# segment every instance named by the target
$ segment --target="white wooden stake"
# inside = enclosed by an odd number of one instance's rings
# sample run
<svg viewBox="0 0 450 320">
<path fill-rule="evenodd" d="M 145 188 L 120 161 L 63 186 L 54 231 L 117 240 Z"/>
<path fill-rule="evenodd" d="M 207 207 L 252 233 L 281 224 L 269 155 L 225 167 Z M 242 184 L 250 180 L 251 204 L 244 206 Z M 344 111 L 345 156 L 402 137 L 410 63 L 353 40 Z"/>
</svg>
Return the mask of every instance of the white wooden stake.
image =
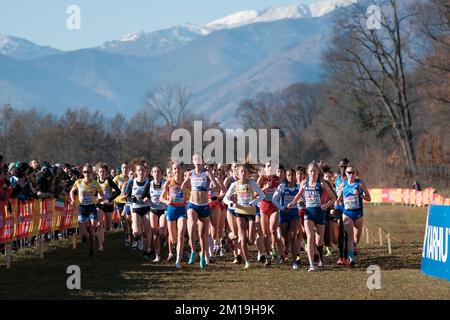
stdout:
<svg viewBox="0 0 450 320">
<path fill-rule="evenodd" d="M 11 243 L 9 243 L 5 245 L 6 261 L 6 268 L 9 269 L 11 268 Z"/>
<path fill-rule="evenodd" d="M 393 254 L 392 253 L 391 244 L 390 235 L 389 232 L 386 236 L 387 240 L 388 250 L 389 255 Z"/>
<path fill-rule="evenodd" d="M 366 226 L 365 230 L 366 236 L 366 241 L 368 245 L 369 243 L 369 230 Z"/>
<path fill-rule="evenodd" d="M 378 228 L 379 238 L 380 245 L 382 248 L 383 244 L 383 240 L 382 231 L 381 227 Z"/>
<path fill-rule="evenodd" d="M 75 231 L 72 236 L 72 247 L 74 251 L 76 250 L 77 246 L 77 236 Z"/>
</svg>

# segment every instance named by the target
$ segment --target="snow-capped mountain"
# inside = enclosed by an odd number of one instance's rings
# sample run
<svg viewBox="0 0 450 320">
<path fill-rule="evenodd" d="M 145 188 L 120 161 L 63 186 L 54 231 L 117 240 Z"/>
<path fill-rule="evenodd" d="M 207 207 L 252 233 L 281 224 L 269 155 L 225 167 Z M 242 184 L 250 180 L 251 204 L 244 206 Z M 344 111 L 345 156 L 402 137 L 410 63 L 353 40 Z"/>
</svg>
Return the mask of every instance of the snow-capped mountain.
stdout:
<svg viewBox="0 0 450 320">
<path fill-rule="evenodd" d="M 148 33 L 142 31 L 128 34 L 121 37 L 120 39 L 107 42 L 98 49 L 114 53 L 133 55 L 143 57 L 154 57 L 180 48 L 190 42 L 196 40 L 213 32 L 227 29 L 231 29 L 257 23 L 278 21 L 288 19 L 314 18 L 323 16 L 335 10 L 340 7 L 344 7 L 359 1 L 357 0 L 322 0 L 322 1 L 308 5 L 297 4 L 288 6 L 273 7 L 260 11 L 252 10 L 242 11 L 211 22 L 203 26 L 188 24 L 173 27 Z"/>
<path fill-rule="evenodd" d="M 18 60 L 25 60 L 38 58 L 54 54 L 60 53 L 60 51 L 56 49 L 47 46 L 43 46 L 37 45 L 27 40 L 15 37 L 4 35 L 0 35 L 0 53 L 8 57 Z"/>
<path fill-rule="evenodd" d="M 147 94 L 165 84 L 180 83 L 188 88 L 192 95 L 190 106 L 193 110 L 227 126 L 237 123 L 235 113 L 240 101 L 262 91 L 278 91 L 296 82 L 318 82 L 321 76 L 320 59 L 331 35 L 334 17 L 356 0 L 326 0 L 312 5 L 297 5 L 272 8 L 261 11 L 245 11 L 199 26 L 188 24 L 157 31 L 131 33 L 98 47 L 66 52 L 36 45 L 24 40 L 13 46 L 11 41 L 12 37 L 0 37 L 0 104 L 9 103 L 18 108 L 36 107 L 58 114 L 70 107 L 87 106 L 94 110 L 99 110 L 109 116 L 119 111 L 128 116 L 140 110 L 144 105 Z"/>
<path fill-rule="evenodd" d="M 260 11 L 251 10 L 239 12 L 223 18 L 208 23 L 205 27 L 209 32 L 224 29 L 235 28 L 254 23 L 276 21 L 287 19 L 294 19 L 320 17 L 329 13 L 340 7 L 344 7 L 357 2 L 359 0 L 326 0 L 308 5 L 297 4 L 270 8 Z"/>
<path fill-rule="evenodd" d="M 153 57 L 158 56 L 179 48 L 190 42 L 203 36 L 193 28 L 183 26 L 179 26 L 147 33 L 142 31 L 125 35 L 118 40 L 115 40 L 107 42 L 101 47 L 99 49 L 107 52 L 144 57 Z"/>
</svg>

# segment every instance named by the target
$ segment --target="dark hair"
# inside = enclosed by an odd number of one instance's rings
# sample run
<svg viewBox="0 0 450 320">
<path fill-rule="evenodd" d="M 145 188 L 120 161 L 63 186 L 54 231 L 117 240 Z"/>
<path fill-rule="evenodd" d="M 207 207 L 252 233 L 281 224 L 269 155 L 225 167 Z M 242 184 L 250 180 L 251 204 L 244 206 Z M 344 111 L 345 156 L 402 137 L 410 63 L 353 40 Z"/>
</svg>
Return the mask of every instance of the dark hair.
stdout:
<svg viewBox="0 0 450 320">
<path fill-rule="evenodd" d="M 339 163 L 343 162 L 344 163 L 348 166 L 349 162 L 350 161 L 346 158 L 344 158 L 340 160 Z"/>
<path fill-rule="evenodd" d="M 321 161 L 319 164 L 319 166 L 321 170 L 323 173 L 324 174 L 330 172 L 331 174 L 331 169 L 330 165 L 326 163 Z"/>
<path fill-rule="evenodd" d="M 306 174 L 306 169 L 303 165 L 299 165 L 295 167 L 295 171 L 297 172 L 301 172 L 305 174 Z"/>
<path fill-rule="evenodd" d="M 286 171 L 285 168 L 282 164 L 279 164 L 278 169 L 281 170 Z"/>
</svg>

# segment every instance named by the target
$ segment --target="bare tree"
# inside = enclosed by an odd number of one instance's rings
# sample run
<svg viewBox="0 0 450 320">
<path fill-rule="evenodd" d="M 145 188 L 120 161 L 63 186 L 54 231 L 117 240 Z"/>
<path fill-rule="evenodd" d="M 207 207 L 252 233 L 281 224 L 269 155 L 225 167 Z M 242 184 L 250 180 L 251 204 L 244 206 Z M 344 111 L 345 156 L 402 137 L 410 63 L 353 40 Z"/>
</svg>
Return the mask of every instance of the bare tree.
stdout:
<svg viewBox="0 0 450 320">
<path fill-rule="evenodd" d="M 148 94 L 147 99 L 147 108 L 158 117 L 162 119 L 164 123 L 172 128 L 179 127 L 182 122 L 184 121 L 187 116 L 187 109 L 191 96 L 190 91 L 185 87 L 176 83 L 170 83 L 172 84 L 163 85 L 157 90 Z"/>
<path fill-rule="evenodd" d="M 411 174 L 416 173 L 416 157 L 413 142 L 411 110 L 411 103 L 408 94 L 412 84 L 407 81 L 405 54 L 408 35 L 404 27 L 411 15 L 400 11 L 397 0 L 388 0 L 383 3 L 383 10 L 381 10 L 380 29 L 369 30 L 365 16 L 366 8 L 355 4 L 348 14 L 337 21 L 332 49 L 326 54 L 330 64 L 336 63 L 340 68 L 332 68 L 328 70 L 340 71 L 346 68 L 350 75 L 350 90 L 364 100 L 368 101 L 373 106 L 378 106 L 387 115 L 403 154 L 407 170 Z M 338 78 L 340 74 L 333 74 Z"/>
</svg>

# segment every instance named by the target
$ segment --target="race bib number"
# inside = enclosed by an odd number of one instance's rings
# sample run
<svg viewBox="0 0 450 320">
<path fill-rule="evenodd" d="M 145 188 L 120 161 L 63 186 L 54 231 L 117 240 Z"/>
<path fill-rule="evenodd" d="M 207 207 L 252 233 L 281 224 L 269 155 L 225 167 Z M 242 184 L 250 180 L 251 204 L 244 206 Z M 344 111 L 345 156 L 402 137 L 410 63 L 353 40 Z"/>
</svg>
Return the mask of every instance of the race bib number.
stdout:
<svg viewBox="0 0 450 320">
<path fill-rule="evenodd" d="M 344 198 L 344 206 L 346 210 L 351 210 L 360 209 L 359 200 L 359 196 L 355 195 L 353 195 Z"/>
<path fill-rule="evenodd" d="M 272 200 L 274 193 L 273 191 L 268 191 L 270 192 L 265 193 L 265 200 L 268 201 L 272 201 Z"/>
<path fill-rule="evenodd" d="M 93 198 L 91 193 L 83 193 L 83 195 L 81 203 L 84 204 L 91 204 L 93 202 Z"/>
<path fill-rule="evenodd" d="M 306 207 L 310 208 L 315 207 L 320 207 L 321 203 L 320 194 L 317 194 L 312 192 L 305 196 Z"/>
<path fill-rule="evenodd" d="M 245 206 L 249 206 L 250 202 L 253 200 L 249 197 L 247 193 L 246 193 L 242 195 L 238 194 L 237 196 L 238 204 Z"/>
<path fill-rule="evenodd" d="M 171 196 L 173 197 L 173 201 L 171 202 L 176 203 L 183 203 L 184 201 L 183 193 L 181 192 L 177 192 L 179 193 L 172 193 Z"/>
</svg>

